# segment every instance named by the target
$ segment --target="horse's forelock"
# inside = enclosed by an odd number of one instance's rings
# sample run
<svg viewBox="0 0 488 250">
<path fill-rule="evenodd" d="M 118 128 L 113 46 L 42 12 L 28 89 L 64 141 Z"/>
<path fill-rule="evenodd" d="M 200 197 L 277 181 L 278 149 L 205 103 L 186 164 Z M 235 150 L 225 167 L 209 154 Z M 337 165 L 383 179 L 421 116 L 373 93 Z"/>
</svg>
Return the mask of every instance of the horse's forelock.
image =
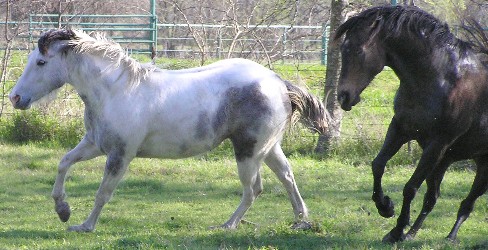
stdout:
<svg viewBox="0 0 488 250">
<path fill-rule="evenodd" d="M 334 38 L 334 40 L 337 40 L 349 31 L 356 27 L 360 23 L 367 23 L 367 24 L 372 26 L 377 19 L 383 15 L 384 15 L 384 10 L 388 10 L 389 7 L 379 6 L 381 7 L 376 7 L 368 9 L 350 18 L 340 25 L 336 31 Z"/>
<path fill-rule="evenodd" d="M 38 48 L 42 55 L 46 54 L 50 45 L 54 42 L 61 40 L 72 40 L 77 38 L 77 36 L 75 32 L 69 29 L 54 29 L 46 32 L 42 35 L 38 41 Z"/>
</svg>

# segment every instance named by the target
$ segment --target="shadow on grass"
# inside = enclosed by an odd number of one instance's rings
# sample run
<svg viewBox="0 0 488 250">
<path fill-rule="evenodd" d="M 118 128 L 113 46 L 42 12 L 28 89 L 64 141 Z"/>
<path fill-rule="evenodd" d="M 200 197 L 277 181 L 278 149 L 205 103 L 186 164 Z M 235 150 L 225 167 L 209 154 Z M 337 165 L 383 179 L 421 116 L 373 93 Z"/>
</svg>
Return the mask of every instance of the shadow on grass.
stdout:
<svg viewBox="0 0 488 250">
<path fill-rule="evenodd" d="M 30 240 L 39 239 L 57 239 L 61 236 L 57 233 L 53 233 L 52 231 L 40 230 L 25 230 L 15 229 L 17 230 L 4 231 L 0 231 L 0 238 L 7 239 L 15 239 L 13 238 Z"/>
<path fill-rule="evenodd" d="M 459 249 L 459 245 L 448 241 L 415 241 L 404 242 L 393 245 L 383 243 L 379 240 L 353 237 L 348 237 L 336 236 L 310 231 L 297 231 L 289 229 L 278 228 L 274 229 L 269 228 L 263 231 L 258 231 L 246 229 L 241 229 L 234 231 L 217 230 L 206 236 L 189 236 L 185 237 L 165 236 L 157 234 L 153 234 L 148 237 L 122 237 L 113 242 L 111 247 L 119 249 L 150 248 L 160 248 L 205 249 L 311 249 L 415 249 L 421 249 L 427 246 L 437 246 L 443 249 Z M 471 245 L 464 248 L 471 249 L 487 249 L 483 247 L 488 246 L 488 241 Z"/>
</svg>

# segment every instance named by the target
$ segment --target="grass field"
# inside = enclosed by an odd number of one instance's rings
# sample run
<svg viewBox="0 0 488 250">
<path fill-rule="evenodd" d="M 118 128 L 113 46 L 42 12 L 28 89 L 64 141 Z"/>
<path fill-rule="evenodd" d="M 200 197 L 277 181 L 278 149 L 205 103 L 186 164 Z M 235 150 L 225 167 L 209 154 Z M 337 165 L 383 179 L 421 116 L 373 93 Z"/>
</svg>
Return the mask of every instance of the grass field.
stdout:
<svg viewBox="0 0 488 250">
<path fill-rule="evenodd" d="M 292 230 L 293 214 L 286 192 L 271 171 L 265 167 L 262 171 L 264 191 L 244 218 L 253 223 L 241 225 L 237 230 L 228 231 L 207 229 L 227 220 L 240 202 L 241 191 L 231 147 L 228 142 L 210 153 L 199 157 L 180 160 L 135 159 L 112 200 L 104 209 L 94 233 L 66 233 L 67 226 L 82 223 L 91 210 L 95 194 L 102 177 L 104 157 L 75 165 L 67 181 L 68 201 L 73 209 L 69 223 L 60 222 L 54 210 L 54 204 L 50 196 L 59 160 L 81 135 L 83 129 L 80 119 L 66 119 L 64 115 L 83 111 L 79 106 L 79 99 L 71 106 L 62 98 L 39 111 L 15 112 L 13 118 L 3 116 L 0 120 L 0 249 L 484 249 L 488 248 L 488 206 L 486 196 L 480 198 L 471 216 L 459 231 L 459 243 L 451 243 L 444 239 L 454 223 L 459 203 L 467 194 L 474 176 L 468 161 L 457 164 L 449 170 L 441 187 L 442 193 L 437 205 L 414 240 L 391 246 L 381 243 L 381 238 L 396 224 L 396 218 L 386 219 L 379 216 L 371 199 L 372 185 L 370 163 L 378 151 L 392 115 L 392 101 L 398 83 L 393 73 L 387 70 L 380 74 L 363 94 L 361 103 L 344 116 L 341 139 L 325 157 L 311 154 L 318 138 L 302 128 L 290 130 L 282 144 L 293 166 L 298 185 L 309 210 L 313 229 L 306 231 Z M 410 150 L 402 149 L 390 162 L 383 180 L 385 191 L 399 205 L 401 201 L 403 185 L 411 175 L 420 150 L 414 142 Z M 322 94 L 323 66 L 302 65 L 292 72 L 290 65 L 278 65 L 273 68 L 286 79 L 305 84 L 317 95 Z M 412 221 L 420 210 L 425 186 L 421 187 L 412 207 Z M 43 135 L 31 142 L 11 143 L 29 131 Z M 168 65 L 172 68 L 189 67 L 170 61 L 161 61 L 160 65 Z M 73 95 L 68 89 L 62 97 Z M 12 70 L 17 77 L 20 71 Z"/>
<path fill-rule="evenodd" d="M 68 223 L 59 222 L 50 195 L 58 162 L 65 150 L 47 148 L 34 144 L 19 146 L 0 144 L 0 249 L 156 249 L 160 248 L 177 249 L 393 249 L 443 249 L 488 248 L 488 206 L 486 197 L 480 198 L 472 215 L 460 230 L 459 243 L 453 244 L 444 239 L 453 224 L 459 202 L 468 192 L 474 173 L 466 169 L 457 169 L 449 171 L 442 186 L 443 193 L 436 207 L 415 240 L 392 246 L 382 244 L 380 238 L 394 226 L 395 219 L 385 219 L 379 216 L 371 199 L 371 181 L 369 165 L 350 166 L 347 160 L 333 158 L 320 160 L 305 156 L 290 156 L 298 184 L 310 212 L 310 220 L 314 227 L 307 231 L 292 230 L 293 214 L 286 192 L 268 168 L 262 168 L 264 191 L 244 218 L 256 224 L 244 224 L 234 231 L 208 230 L 209 226 L 218 225 L 228 219 L 240 200 L 241 190 L 232 157 L 207 157 L 178 160 L 163 160 L 141 159 L 134 160 L 127 175 L 117 190 L 113 199 L 105 208 L 94 233 L 80 233 L 66 232 L 67 225 L 82 223 L 92 208 L 94 196 L 102 175 L 104 159 L 100 158 L 76 165 L 67 182 L 68 200 L 72 207 L 72 216 Z M 402 186 L 413 171 L 412 167 L 393 166 L 388 169 L 384 179 L 385 190 L 396 202 L 400 202 Z M 426 188 L 422 187 L 412 209 L 414 215 L 419 211 L 423 194 Z"/>
</svg>

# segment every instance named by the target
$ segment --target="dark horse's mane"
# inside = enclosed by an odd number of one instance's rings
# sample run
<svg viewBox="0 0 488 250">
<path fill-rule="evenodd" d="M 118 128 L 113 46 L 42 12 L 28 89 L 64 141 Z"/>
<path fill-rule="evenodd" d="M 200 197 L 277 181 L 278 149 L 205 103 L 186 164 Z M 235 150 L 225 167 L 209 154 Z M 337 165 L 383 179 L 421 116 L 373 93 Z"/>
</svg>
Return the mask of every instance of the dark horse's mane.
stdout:
<svg viewBox="0 0 488 250">
<path fill-rule="evenodd" d="M 53 29 L 46 32 L 42 35 L 38 41 L 38 46 L 39 50 L 42 54 L 46 54 L 48 49 L 51 44 L 51 43 L 55 42 L 59 40 L 71 40 L 76 38 L 77 37 L 75 33 L 75 32 L 70 29 L 66 29 L 58 30 Z"/>
<path fill-rule="evenodd" d="M 405 35 L 406 30 L 408 37 L 420 38 L 427 42 L 431 47 L 454 46 L 459 48 L 463 51 L 469 48 L 481 53 L 488 54 L 487 41 L 480 42 L 464 41 L 455 37 L 451 32 L 448 25 L 430 14 L 417 7 L 411 6 L 380 6 L 366 10 L 355 16 L 349 19 L 338 28 L 335 35 L 335 39 L 339 39 L 343 35 L 355 27 L 359 23 L 369 20 L 372 26 L 379 25 L 385 35 L 385 38 L 392 37 L 397 37 L 401 35 Z"/>
</svg>

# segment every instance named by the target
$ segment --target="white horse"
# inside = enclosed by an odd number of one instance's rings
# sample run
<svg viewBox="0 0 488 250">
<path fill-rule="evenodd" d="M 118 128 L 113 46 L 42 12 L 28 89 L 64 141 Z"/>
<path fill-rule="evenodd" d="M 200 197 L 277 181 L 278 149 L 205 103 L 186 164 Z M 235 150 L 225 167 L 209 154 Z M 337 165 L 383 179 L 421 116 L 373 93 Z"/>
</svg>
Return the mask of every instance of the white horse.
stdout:
<svg viewBox="0 0 488 250">
<path fill-rule="evenodd" d="M 254 62 L 242 59 L 229 59 L 198 68 L 172 71 L 160 69 L 150 65 L 143 65 L 130 58 L 118 44 L 106 39 L 100 35 L 93 37 L 79 31 L 59 29 L 44 33 L 38 42 L 38 48 L 30 54 L 24 72 L 8 96 L 16 109 L 27 109 L 36 101 L 68 83 L 74 87 L 85 104 L 84 122 L 87 132 L 79 144 L 62 158 L 52 193 L 56 211 L 63 223 L 69 219 L 71 211 L 66 199 L 65 180 L 68 169 L 76 162 L 88 160 L 101 155 L 108 155 L 102 182 L 96 195 L 94 207 L 90 215 L 81 225 L 71 226 L 67 230 L 85 232 L 93 231 L 103 206 L 108 202 L 132 159 L 136 157 L 181 158 L 201 154 L 214 148 L 227 138 L 233 143 L 240 181 L 243 187 L 242 200 L 230 219 L 219 227 L 231 229 L 236 228 L 247 210 L 262 190 L 262 185 L 259 170 L 263 161 L 273 170 L 288 192 L 297 222 L 305 222 L 309 213 L 296 185 L 290 165 L 282 151 L 280 143 L 287 124 L 296 113 L 306 125 L 324 134 L 327 128 L 326 112 L 321 102 L 306 91 L 283 80 L 273 72 Z"/>
</svg>

